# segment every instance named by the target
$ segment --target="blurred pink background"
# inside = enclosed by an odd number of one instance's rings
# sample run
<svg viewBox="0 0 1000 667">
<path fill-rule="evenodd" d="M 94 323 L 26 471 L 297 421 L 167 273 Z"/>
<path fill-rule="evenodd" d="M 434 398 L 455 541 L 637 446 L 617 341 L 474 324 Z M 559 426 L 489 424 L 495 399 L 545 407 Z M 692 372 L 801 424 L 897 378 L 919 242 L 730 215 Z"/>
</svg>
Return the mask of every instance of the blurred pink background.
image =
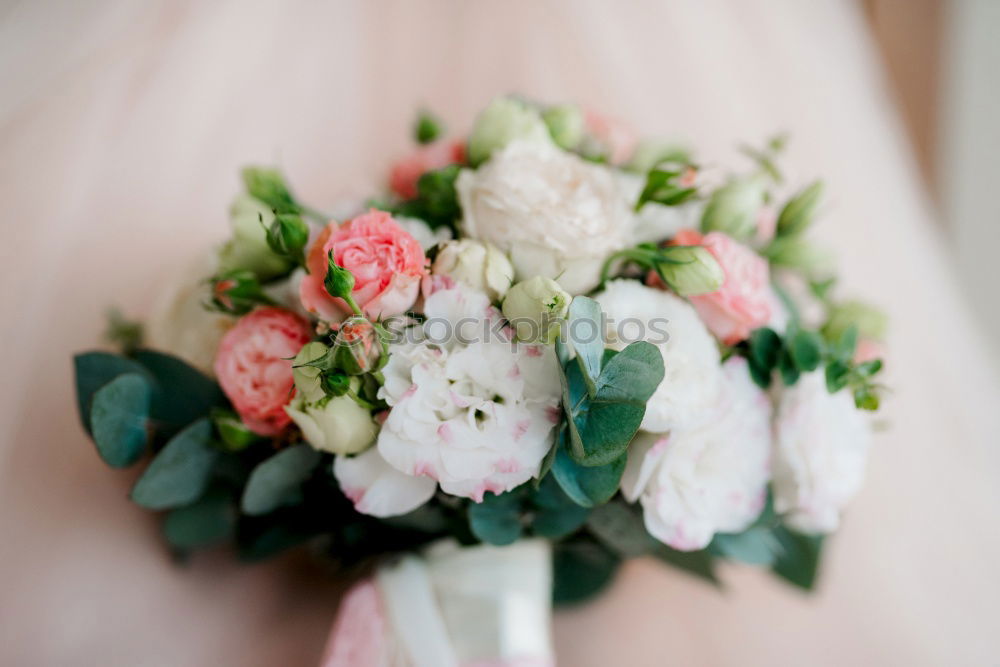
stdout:
<svg viewBox="0 0 1000 667">
<path fill-rule="evenodd" d="M 573 100 L 629 120 L 640 133 L 686 140 L 706 162 L 735 161 L 737 144 L 791 131 L 786 170 L 795 186 L 822 175 L 831 193 L 816 235 L 837 250 L 846 290 L 883 306 L 891 316 L 886 423 L 872 453 L 868 483 L 827 552 L 820 592 L 808 598 L 747 567 L 726 567 L 723 593 L 651 562 L 632 562 L 600 602 L 556 616 L 555 633 L 561 665 L 987 664 L 997 662 L 1000 541 L 1000 391 L 989 343 L 972 311 L 993 306 L 989 297 L 970 299 L 960 287 L 951 243 L 934 218 L 860 5 L 841 0 L 705 0 L 697 2 L 405 2 L 128 2 L 11 2 L 0 2 L 0 257 L 3 369 L 0 410 L 0 663 L 11 665 L 232 665 L 315 664 L 337 605 L 338 586 L 307 558 L 294 555 L 266 566 L 238 567 L 226 552 L 198 556 L 186 569 L 170 562 L 153 517 L 125 501 L 131 474 L 111 472 L 101 463 L 76 422 L 70 355 L 97 344 L 109 303 L 141 316 L 164 285 L 182 275 L 196 254 L 226 235 L 225 213 L 243 163 L 280 164 L 304 199 L 322 206 L 371 193 L 392 158 L 407 150 L 413 111 L 426 104 L 460 132 L 493 95 L 514 91 L 550 101 Z"/>
</svg>

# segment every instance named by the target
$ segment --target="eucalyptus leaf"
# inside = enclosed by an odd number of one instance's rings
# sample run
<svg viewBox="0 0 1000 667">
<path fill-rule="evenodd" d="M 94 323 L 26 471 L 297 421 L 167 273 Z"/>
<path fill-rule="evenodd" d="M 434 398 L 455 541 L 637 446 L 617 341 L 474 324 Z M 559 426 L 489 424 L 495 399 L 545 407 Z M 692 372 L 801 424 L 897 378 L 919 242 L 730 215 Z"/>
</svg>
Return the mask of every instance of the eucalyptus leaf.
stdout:
<svg viewBox="0 0 1000 667">
<path fill-rule="evenodd" d="M 91 405 L 94 393 L 120 375 L 126 373 L 134 373 L 152 380 L 151 374 L 141 365 L 130 359 L 110 353 L 97 351 L 78 354 L 74 358 L 74 364 L 78 411 L 82 424 L 89 433 L 91 429 L 90 421 Z"/>
<path fill-rule="evenodd" d="M 553 476 L 547 476 L 540 484 L 532 499 L 535 510 L 532 530 L 534 534 L 551 539 L 559 539 L 573 533 L 583 525 L 589 513 L 588 509 L 577 504 L 564 492 Z"/>
<path fill-rule="evenodd" d="M 593 541 L 580 539 L 555 544 L 553 550 L 553 602 L 559 606 L 580 604 L 594 597 L 611 583 L 621 562 L 620 558 L 602 545 Z"/>
<path fill-rule="evenodd" d="M 824 344 L 821 335 L 816 332 L 799 329 L 795 331 L 787 344 L 790 356 L 796 367 L 803 372 L 810 372 L 816 369 L 821 362 L 824 350 Z"/>
<path fill-rule="evenodd" d="M 213 465 L 221 452 L 211 446 L 212 425 L 207 418 L 201 418 L 172 438 L 153 460 L 131 491 L 131 500 L 144 507 L 157 510 L 173 508 L 189 504 L 201 496 L 210 478 Z"/>
<path fill-rule="evenodd" d="M 220 407 L 226 405 L 226 400 L 217 383 L 196 369 L 177 357 L 152 350 L 140 349 L 135 352 L 135 360 L 145 368 L 156 379 L 158 390 L 153 402 L 152 413 L 153 418 L 176 430 L 209 413 L 213 407 Z"/>
<path fill-rule="evenodd" d="M 145 451 L 148 438 L 147 426 L 152 390 L 149 380 L 141 374 L 129 372 L 118 376 L 94 393 L 91 405 L 90 419 L 93 440 L 102 459 L 111 467 L 126 467 L 137 461 Z"/>
<path fill-rule="evenodd" d="M 606 503 L 593 509 L 587 521 L 587 528 L 610 549 L 625 558 L 633 558 L 648 554 L 653 551 L 657 543 L 647 531 L 641 517 L 635 509 L 621 501 Z"/>
<path fill-rule="evenodd" d="M 232 498 L 225 492 L 219 490 L 210 492 L 193 504 L 172 510 L 166 515 L 163 525 L 163 531 L 167 540 L 174 548 L 184 551 L 210 546 L 224 541 L 231 537 L 235 528 L 236 512 Z"/>
<path fill-rule="evenodd" d="M 281 451 L 258 464 L 251 473 L 241 499 L 241 510 L 248 515 L 260 515 L 268 513 L 298 499 L 302 483 L 311 476 L 313 470 L 319 462 L 321 457 L 320 453 L 307 444 L 302 443 Z"/>
<path fill-rule="evenodd" d="M 782 526 L 778 526 L 773 533 L 780 545 L 780 551 L 772 567 L 772 571 L 783 579 L 798 587 L 807 590 L 811 590 L 815 583 L 823 541 L 822 536 L 810 536 L 799 533 Z"/>
<path fill-rule="evenodd" d="M 583 466 L 573 460 L 562 445 L 557 452 L 552 469 L 552 473 L 562 489 L 576 504 L 585 507 L 593 507 L 608 501 L 618 490 L 627 459 L 627 455 L 623 454 L 609 464 L 601 466 Z"/>
<path fill-rule="evenodd" d="M 509 492 L 498 495 L 487 493 L 481 502 L 470 504 L 468 510 L 469 523 L 473 534 L 483 542 L 499 546 L 510 544 L 516 541 L 522 535 L 522 526 L 520 521 L 521 509 L 519 495 Z"/>
<path fill-rule="evenodd" d="M 570 344 L 576 353 L 578 362 L 583 370 L 583 378 L 592 397 L 596 392 L 596 383 L 601 371 L 601 359 L 605 347 L 602 326 L 602 312 L 600 306 L 595 300 L 582 296 L 576 296 L 569 306 L 567 328 Z"/>
<path fill-rule="evenodd" d="M 727 558 L 756 566 L 770 566 L 775 562 L 782 550 L 781 542 L 773 535 L 772 530 L 764 526 L 755 526 L 743 532 L 735 534 L 716 534 L 710 546 L 711 551 Z"/>
</svg>

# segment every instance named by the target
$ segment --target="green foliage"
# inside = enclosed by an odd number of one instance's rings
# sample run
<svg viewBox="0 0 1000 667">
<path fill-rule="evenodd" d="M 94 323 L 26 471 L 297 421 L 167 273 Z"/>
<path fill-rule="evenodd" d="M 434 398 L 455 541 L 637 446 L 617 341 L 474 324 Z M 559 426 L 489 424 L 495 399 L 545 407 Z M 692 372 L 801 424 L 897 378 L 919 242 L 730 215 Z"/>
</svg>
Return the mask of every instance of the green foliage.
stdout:
<svg viewBox="0 0 1000 667">
<path fill-rule="evenodd" d="M 781 578 L 798 587 L 807 590 L 811 590 L 815 584 L 823 542 L 823 536 L 810 536 L 801 534 L 780 525 L 773 530 L 772 534 L 781 546 L 772 565 L 772 571 Z"/>
<path fill-rule="evenodd" d="M 395 214 L 422 219 L 433 229 L 445 227 L 455 230 L 461 214 L 455 183 L 462 167 L 457 164 L 424 173 L 417 182 L 417 197 L 396 205 L 384 206 L 385 209 Z"/>
<path fill-rule="evenodd" d="M 246 426 L 234 411 L 222 408 L 216 408 L 211 411 L 210 415 L 214 426 L 221 440 L 222 449 L 231 452 L 238 452 L 259 441 L 262 438 L 252 431 Z"/>
<path fill-rule="evenodd" d="M 635 211 L 640 211 L 645 204 L 652 202 L 666 206 L 674 206 L 679 205 L 691 199 L 697 195 L 697 188 L 681 183 L 686 170 L 676 170 L 653 168 L 647 173 L 646 182 L 638 200 L 635 205 Z"/>
<path fill-rule="evenodd" d="M 164 536 L 172 547 L 182 552 L 214 545 L 225 541 L 234 535 L 237 514 L 231 497 L 221 489 L 209 492 L 195 503 L 172 510 L 166 515 L 163 525 Z"/>
<path fill-rule="evenodd" d="M 553 601 L 558 606 L 578 605 L 591 599 L 606 588 L 612 581 L 621 563 L 621 559 L 602 544 L 586 537 L 556 543 L 553 549 Z"/>
<path fill-rule="evenodd" d="M 423 145 L 431 143 L 440 137 L 444 130 L 443 122 L 433 114 L 426 110 L 421 110 L 414 124 L 413 131 L 414 140 Z"/>
<path fill-rule="evenodd" d="M 578 505 L 587 508 L 596 506 L 606 502 L 617 492 L 627 459 L 627 455 L 623 453 L 607 464 L 595 466 L 587 466 L 576 462 L 567 451 L 563 437 L 556 451 L 552 467 L 552 475 L 569 498 Z"/>
<path fill-rule="evenodd" d="M 724 281 L 725 275 L 719 263 L 704 246 L 659 245 L 648 243 L 613 253 L 604 263 L 601 277 L 602 283 L 609 279 L 612 267 L 622 260 L 627 264 L 634 264 L 644 271 L 655 271 L 660 280 L 673 291 L 682 296 L 690 296 L 718 291 Z"/>
<path fill-rule="evenodd" d="M 805 188 L 790 199 L 782 209 L 777 220 L 776 231 L 779 236 L 789 236 L 801 234 L 812 224 L 816 209 L 823 192 L 823 183 L 817 180 Z"/>
<path fill-rule="evenodd" d="M 293 504 L 301 500 L 300 488 L 303 482 L 310 477 L 321 458 L 320 453 L 307 444 L 299 444 L 284 450 L 263 461 L 255 467 L 243 491 L 241 502 L 241 510 L 248 515 L 259 515 L 268 513 L 284 505 Z"/>
<path fill-rule="evenodd" d="M 251 166 L 242 169 L 242 180 L 247 191 L 250 195 L 264 203 L 277 213 L 297 213 L 302 212 L 291 193 L 282 174 L 277 169 Z"/>
<path fill-rule="evenodd" d="M 142 376 L 152 381 L 152 376 L 142 365 L 131 359 L 105 352 L 96 351 L 78 354 L 74 358 L 74 364 L 78 412 L 82 424 L 87 431 L 91 433 L 91 405 L 95 394 L 98 390 L 121 374 L 132 373 Z"/>
<path fill-rule="evenodd" d="M 588 509 L 578 504 L 565 493 L 554 476 L 545 476 L 541 480 L 537 490 L 532 497 L 532 503 L 534 507 L 534 517 L 532 523 L 532 531 L 536 535 L 552 539 L 559 539 L 573 533 L 583 525 L 589 513 Z"/>
<path fill-rule="evenodd" d="M 308 242 L 309 236 L 309 227 L 297 213 L 277 213 L 267 232 L 267 245 L 277 255 L 285 258 L 298 265 L 304 265 L 304 249 Z"/>
<path fill-rule="evenodd" d="M 177 357 L 148 349 L 140 349 L 135 352 L 134 359 L 151 374 L 155 381 L 156 390 L 152 407 L 152 416 L 161 432 L 172 433 L 201 417 L 206 416 L 212 409 L 226 404 L 226 399 L 216 382 Z"/>
<path fill-rule="evenodd" d="M 274 301 L 265 293 L 256 273 L 246 269 L 234 269 L 220 273 L 212 278 L 210 308 L 226 314 L 241 316 L 261 305 L 274 305 Z"/>
<path fill-rule="evenodd" d="M 119 347 L 123 353 L 128 354 L 141 346 L 144 338 L 144 328 L 141 322 L 127 319 L 118 309 L 113 308 L 108 311 L 106 328 L 103 336 L 106 341 Z"/>
<path fill-rule="evenodd" d="M 520 494 L 516 492 L 508 492 L 497 495 L 488 492 L 480 503 L 470 503 L 468 510 L 469 524 L 473 534 L 483 542 L 499 546 L 510 544 L 521 537 L 523 530 L 521 522 L 521 516 L 522 512 Z"/>
<path fill-rule="evenodd" d="M 90 420 L 93 440 L 102 459 L 111 467 L 126 467 L 136 462 L 144 453 L 148 438 L 148 421 L 152 390 L 149 379 L 142 374 L 129 372 L 118 376 L 96 391 L 91 402 Z"/>
<path fill-rule="evenodd" d="M 133 488 L 131 494 L 132 500 L 143 507 L 156 510 L 180 507 L 191 503 L 200 497 L 209 482 L 213 466 L 220 452 L 211 446 L 212 426 L 206 417 L 195 422 L 172 438 L 153 460 Z"/>
</svg>

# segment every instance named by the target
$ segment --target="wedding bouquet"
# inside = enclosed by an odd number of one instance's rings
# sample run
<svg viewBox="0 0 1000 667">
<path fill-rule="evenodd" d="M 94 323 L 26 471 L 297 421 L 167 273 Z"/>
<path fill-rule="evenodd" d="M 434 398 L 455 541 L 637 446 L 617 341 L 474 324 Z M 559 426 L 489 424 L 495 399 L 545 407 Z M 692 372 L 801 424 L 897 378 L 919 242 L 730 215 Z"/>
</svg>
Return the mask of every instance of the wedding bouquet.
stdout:
<svg viewBox="0 0 1000 667">
<path fill-rule="evenodd" d="M 869 444 L 869 412 L 878 409 L 882 315 L 861 302 L 837 300 L 827 255 L 805 238 L 822 198 L 820 183 L 788 190 L 776 165 L 782 140 L 749 150 L 746 170 L 735 174 L 699 164 L 684 149 L 656 142 L 638 142 L 617 122 L 571 105 L 549 106 L 504 96 L 482 110 L 466 140 L 443 139 L 441 123 L 425 112 L 415 125 L 417 151 L 392 167 L 386 193 L 333 219 L 300 201 L 275 169 L 247 168 L 230 214 L 232 233 L 203 272 L 169 293 L 147 327 L 116 317 L 110 331 L 122 353 L 88 352 L 75 357 L 80 418 L 105 462 L 116 468 L 149 461 L 130 494 L 135 503 L 163 514 L 164 538 L 178 554 L 232 540 L 243 559 L 258 560 L 307 541 L 351 576 L 378 558 L 380 576 L 349 594 L 329 664 L 364 664 L 353 652 L 362 633 L 383 659 L 398 649 L 419 665 L 404 628 L 390 623 L 401 605 L 424 605 L 422 643 L 438 633 L 445 656 L 431 665 L 510 654 L 503 646 L 456 648 L 463 613 L 505 598 L 505 561 L 541 568 L 523 609 L 545 610 L 551 584 L 555 602 L 580 602 L 603 588 L 624 558 L 649 555 L 712 581 L 718 558 L 764 566 L 798 587 L 813 586 L 823 537 L 836 530 L 846 505 L 859 488 Z M 552 577 L 543 574 L 551 545 Z"/>
</svg>

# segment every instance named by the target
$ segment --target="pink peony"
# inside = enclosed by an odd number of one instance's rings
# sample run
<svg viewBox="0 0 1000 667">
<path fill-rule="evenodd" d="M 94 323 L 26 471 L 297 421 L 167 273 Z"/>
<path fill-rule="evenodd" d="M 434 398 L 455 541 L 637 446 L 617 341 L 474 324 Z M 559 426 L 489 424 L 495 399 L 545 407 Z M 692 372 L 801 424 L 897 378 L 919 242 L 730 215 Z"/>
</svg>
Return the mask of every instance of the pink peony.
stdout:
<svg viewBox="0 0 1000 667">
<path fill-rule="evenodd" d="M 289 423 L 290 419 L 283 408 L 290 398 L 294 384 L 291 359 L 311 337 L 310 326 L 304 319 L 293 313 L 279 308 L 268 307 L 258 309 L 245 316 L 222 338 L 214 364 L 214 371 L 224 392 L 246 425 L 257 434 L 264 436 L 278 435 Z"/>
<path fill-rule="evenodd" d="M 593 111 L 588 109 L 585 113 L 585 123 L 588 131 L 599 143 L 607 149 L 609 161 L 613 164 L 622 164 L 628 161 L 634 152 L 638 142 L 636 135 L 628 125 L 616 118 Z"/>
<path fill-rule="evenodd" d="M 413 153 L 395 162 L 391 168 L 389 180 L 392 191 L 404 199 L 410 199 L 417 196 L 417 184 L 420 177 L 426 172 L 443 168 L 452 164 L 463 163 L 465 155 L 464 142 L 456 141 L 439 141 L 419 148 Z"/>
<path fill-rule="evenodd" d="M 369 318 L 387 317 L 403 313 L 413 305 L 417 297 L 421 279 L 425 275 L 427 261 L 420 244 L 385 212 L 373 209 L 368 212 L 339 226 L 333 221 L 323 230 L 310 249 L 307 260 L 308 275 L 301 281 L 300 296 L 304 308 L 327 321 L 338 322 L 351 312 L 346 303 L 329 295 L 323 285 L 328 265 L 328 255 L 332 250 L 335 263 L 350 271 L 356 280 L 352 296 Z"/>
<path fill-rule="evenodd" d="M 690 301 L 711 332 L 726 344 L 734 344 L 749 337 L 753 330 L 766 325 L 771 320 L 773 303 L 767 262 L 748 247 L 741 244 L 722 232 L 715 231 L 703 236 L 695 230 L 686 229 L 679 232 L 672 242 L 682 245 L 704 245 L 724 269 L 725 279 L 721 288 L 715 292 L 690 297 Z"/>
</svg>

